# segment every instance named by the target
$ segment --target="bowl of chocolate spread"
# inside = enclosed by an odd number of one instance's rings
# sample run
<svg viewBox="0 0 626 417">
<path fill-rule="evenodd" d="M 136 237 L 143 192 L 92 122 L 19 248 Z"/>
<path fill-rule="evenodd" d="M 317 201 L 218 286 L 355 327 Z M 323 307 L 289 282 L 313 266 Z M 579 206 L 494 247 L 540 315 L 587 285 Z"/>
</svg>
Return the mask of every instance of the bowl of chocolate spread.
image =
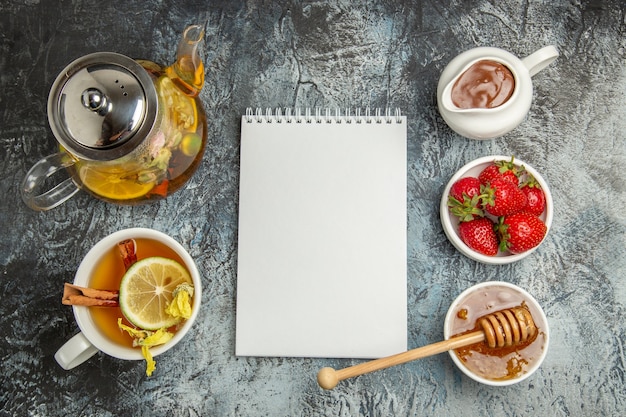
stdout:
<svg viewBox="0 0 626 417">
<path fill-rule="evenodd" d="M 439 81 L 437 90 L 438 108 L 446 123 L 456 132 L 465 137 L 482 140 L 495 138 L 504 135 L 515 128 L 523 121 L 531 106 L 533 91 L 531 77 L 553 62 L 558 56 L 558 50 L 553 46 L 547 46 L 522 59 L 518 58 L 509 52 L 499 48 L 489 47 L 480 47 L 469 50 L 459 55 L 451 61 L 443 71 Z"/>
</svg>

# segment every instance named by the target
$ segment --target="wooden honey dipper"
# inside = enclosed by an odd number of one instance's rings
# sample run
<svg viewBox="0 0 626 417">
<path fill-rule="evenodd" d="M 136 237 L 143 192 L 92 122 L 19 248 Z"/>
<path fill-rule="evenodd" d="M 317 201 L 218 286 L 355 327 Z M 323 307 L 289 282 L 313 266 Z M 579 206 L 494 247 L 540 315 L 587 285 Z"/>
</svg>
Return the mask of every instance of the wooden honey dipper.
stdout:
<svg viewBox="0 0 626 417">
<path fill-rule="evenodd" d="M 328 367 L 323 368 L 318 372 L 317 379 L 319 386 L 327 390 L 333 389 L 339 381 L 408 362 L 477 343 L 485 341 L 490 348 L 515 346 L 533 338 L 537 332 L 537 328 L 529 311 L 524 307 L 516 307 L 495 312 L 479 318 L 477 322 L 482 329 L 446 340 L 390 356 L 374 360 L 338 370 Z"/>
</svg>

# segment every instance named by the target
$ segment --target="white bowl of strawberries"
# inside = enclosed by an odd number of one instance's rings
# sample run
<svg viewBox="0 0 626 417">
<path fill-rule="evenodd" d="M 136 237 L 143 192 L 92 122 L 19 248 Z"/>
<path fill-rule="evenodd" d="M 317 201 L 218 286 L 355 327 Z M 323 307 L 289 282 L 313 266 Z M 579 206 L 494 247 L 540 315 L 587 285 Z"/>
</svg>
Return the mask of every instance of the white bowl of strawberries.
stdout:
<svg viewBox="0 0 626 417">
<path fill-rule="evenodd" d="M 543 242 L 551 226 L 553 215 L 553 201 L 548 185 L 540 174 L 528 164 L 515 158 L 497 155 L 479 158 L 465 165 L 451 178 L 443 192 L 440 208 L 440 216 L 445 234 L 453 245 L 467 257 L 486 264 L 505 264 L 514 262 L 524 258 L 534 251 Z"/>
</svg>

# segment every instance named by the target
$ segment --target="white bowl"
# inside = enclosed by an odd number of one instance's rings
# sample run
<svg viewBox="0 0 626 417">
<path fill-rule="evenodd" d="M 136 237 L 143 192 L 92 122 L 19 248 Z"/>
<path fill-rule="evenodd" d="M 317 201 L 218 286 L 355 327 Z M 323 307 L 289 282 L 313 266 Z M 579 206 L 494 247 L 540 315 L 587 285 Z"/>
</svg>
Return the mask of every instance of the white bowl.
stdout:
<svg viewBox="0 0 626 417">
<path fill-rule="evenodd" d="M 461 178 L 466 177 L 478 177 L 481 171 L 491 163 L 498 160 L 503 160 L 510 161 L 510 156 L 493 155 L 479 158 L 465 165 L 454 174 L 448 183 L 443 192 L 440 205 L 440 216 L 444 232 L 452 244 L 462 253 L 466 256 L 477 261 L 488 264 L 506 264 L 518 261 L 528 256 L 540 246 L 539 244 L 534 248 L 523 253 L 517 254 L 499 252 L 496 256 L 489 256 L 476 252 L 466 245 L 461 239 L 458 232 L 459 219 L 450 213 L 447 205 L 448 197 L 451 188 L 454 183 Z M 546 208 L 539 218 L 544 221 L 547 227 L 546 236 L 548 235 L 552 222 L 553 216 L 553 201 L 548 185 L 541 175 L 531 166 L 525 162 L 520 160 L 514 159 L 515 166 L 523 166 L 536 180 L 540 185 L 545 195 L 546 204 Z"/>
<path fill-rule="evenodd" d="M 505 386 L 521 382 L 532 375 L 541 365 L 547 354 L 549 343 L 549 328 L 547 319 L 543 310 L 533 296 L 518 286 L 504 282 L 492 281 L 474 285 L 463 292 L 455 299 L 447 313 L 444 323 L 444 336 L 446 340 L 455 335 L 467 330 L 473 329 L 478 318 L 496 311 L 518 306 L 523 302 L 528 308 L 538 329 L 538 336 L 532 343 L 518 352 L 528 360 L 521 371 L 509 379 L 490 379 L 483 375 L 479 375 L 472 365 L 461 360 L 453 350 L 449 351 L 452 360 L 461 371 L 474 380 L 481 383 L 494 386 Z M 467 309 L 467 317 L 464 321 L 457 316 L 460 309 Z M 476 358 L 477 354 L 473 354 L 471 358 Z M 488 356 L 489 360 L 495 356 Z"/>
</svg>

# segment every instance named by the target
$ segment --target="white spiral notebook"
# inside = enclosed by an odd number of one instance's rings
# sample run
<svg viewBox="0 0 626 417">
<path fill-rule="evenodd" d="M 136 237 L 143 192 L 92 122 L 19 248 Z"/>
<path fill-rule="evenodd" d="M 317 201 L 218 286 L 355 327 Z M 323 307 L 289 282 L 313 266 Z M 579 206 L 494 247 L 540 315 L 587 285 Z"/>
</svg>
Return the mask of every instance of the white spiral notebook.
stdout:
<svg viewBox="0 0 626 417">
<path fill-rule="evenodd" d="M 236 356 L 258 356 L 372 358 L 398 353 L 407 350 L 407 256 L 406 164 L 407 134 L 406 118 L 399 111 L 347 112 L 320 110 L 288 111 L 248 110 L 241 120 L 241 139 L 236 324 Z"/>
</svg>

